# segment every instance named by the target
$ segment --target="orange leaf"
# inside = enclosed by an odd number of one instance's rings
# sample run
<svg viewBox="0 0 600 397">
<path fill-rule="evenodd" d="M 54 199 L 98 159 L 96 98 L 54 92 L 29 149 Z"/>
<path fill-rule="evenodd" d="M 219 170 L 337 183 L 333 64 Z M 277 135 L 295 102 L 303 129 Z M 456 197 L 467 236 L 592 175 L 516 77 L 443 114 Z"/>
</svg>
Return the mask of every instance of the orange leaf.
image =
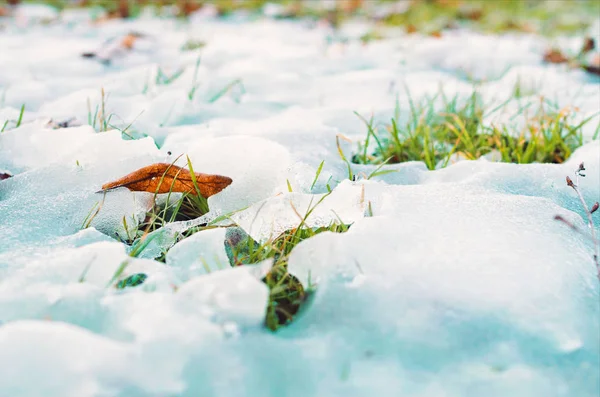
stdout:
<svg viewBox="0 0 600 397">
<path fill-rule="evenodd" d="M 189 171 L 180 167 L 171 164 L 161 163 L 156 163 L 137 170 L 115 181 L 104 184 L 101 191 L 105 191 L 121 187 L 125 187 L 132 191 L 143 191 L 153 193 L 164 193 L 175 192 L 188 193 L 193 195 L 197 195 L 191 175 Z M 196 179 L 200 195 L 206 198 L 218 193 L 224 189 L 232 183 L 232 179 L 225 176 L 195 173 Z"/>
<path fill-rule="evenodd" d="M 131 34 L 131 33 L 124 36 L 121 41 L 121 45 L 125 48 L 128 49 L 132 49 L 135 42 L 140 36 L 135 34 Z"/>
<path fill-rule="evenodd" d="M 552 63 L 557 64 L 564 63 L 568 62 L 568 58 L 559 50 L 555 49 L 550 49 L 552 50 L 549 50 L 544 53 L 543 60 L 548 63 Z"/>
</svg>

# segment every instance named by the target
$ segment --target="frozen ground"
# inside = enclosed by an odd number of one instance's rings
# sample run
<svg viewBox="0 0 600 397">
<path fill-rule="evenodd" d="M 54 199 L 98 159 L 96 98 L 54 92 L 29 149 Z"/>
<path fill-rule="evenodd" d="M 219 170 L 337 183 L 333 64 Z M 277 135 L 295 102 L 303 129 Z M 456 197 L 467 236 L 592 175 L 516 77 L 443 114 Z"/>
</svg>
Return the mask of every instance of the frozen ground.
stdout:
<svg viewBox="0 0 600 397">
<path fill-rule="evenodd" d="M 453 396 L 597 396 L 600 392 L 600 323 L 599 290 L 589 241 L 552 219 L 557 213 L 585 229 L 581 206 L 564 180 L 585 160 L 588 177 L 580 181 L 587 202 L 600 200 L 600 143 L 594 140 L 581 147 L 567 163 L 521 165 L 465 160 L 442 170 L 428 171 L 420 162 L 395 165 L 396 172 L 369 180 L 348 181 L 334 141 L 339 132 L 352 139 L 364 138 L 365 129 L 353 111 L 385 119 L 393 113 L 396 95 L 407 104 L 406 85 L 414 98 L 436 94 L 441 84 L 448 95 L 469 95 L 473 88 L 466 75 L 485 80 L 479 91 L 490 101 L 507 99 L 517 81 L 535 88 L 535 96 L 553 97 L 563 106 L 578 106 L 582 118 L 600 110 L 599 80 L 581 71 L 540 63 L 547 40 L 529 35 L 486 36 L 458 30 L 438 38 L 400 35 L 364 46 L 357 40 L 369 27 L 355 22 L 335 33 L 326 26 L 267 20 L 217 20 L 208 15 L 193 15 L 191 23 L 150 17 L 92 25 L 86 12 L 68 12 L 59 23 L 39 23 L 57 15 L 46 7 L 22 7 L 14 18 L 0 18 L 0 126 L 9 123 L 0 136 L 0 170 L 15 176 L 0 182 L 0 397 L 171 396 Z M 205 230 L 173 246 L 164 264 L 150 259 L 129 258 L 125 245 L 110 237 L 124 232 L 122 217 L 140 219 L 152 201 L 151 193 L 110 192 L 91 228 L 80 230 L 103 184 L 156 161 L 169 161 L 188 153 L 196 171 L 230 176 L 235 183 L 209 201 L 212 215 L 249 207 L 233 219 L 258 241 L 299 224 L 291 202 L 301 213 L 328 182 L 335 188 L 309 220 L 309 225 L 324 225 L 338 218 L 353 225 L 346 234 L 325 233 L 300 243 L 291 255 L 289 268 L 304 284 L 317 283 L 316 291 L 295 322 L 273 334 L 263 325 L 269 291 L 259 278 L 269 264 L 228 269 L 224 229 Z M 79 56 L 131 31 L 145 34 L 128 53 L 103 49 L 110 65 Z M 126 275 L 143 272 L 149 277 L 140 287 L 118 291 L 106 287 L 117 268 L 127 259 Z M 140 139 L 131 140 L 116 129 L 100 133 L 87 124 L 101 104 L 101 87 L 105 92 L 105 115 L 114 114 L 110 124 Z M 46 124 L 75 118 L 85 126 L 53 130 Z M 189 39 L 206 42 L 200 50 L 180 50 Z M 156 74 L 171 75 L 182 69 L 182 75 L 167 85 Z M 312 191 L 311 184 L 320 161 L 326 165 Z M 563 48 L 579 48 L 575 39 L 560 39 Z M 13 129 L 22 105 L 26 104 L 21 126 Z M 375 166 L 355 166 L 355 174 L 372 171 Z M 588 142 L 598 124 L 597 119 L 586 132 Z M 600 42 L 600 22 L 591 32 Z M 368 201 L 374 216 L 365 217 Z M 343 143 L 348 154 L 356 147 Z"/>
</svg>

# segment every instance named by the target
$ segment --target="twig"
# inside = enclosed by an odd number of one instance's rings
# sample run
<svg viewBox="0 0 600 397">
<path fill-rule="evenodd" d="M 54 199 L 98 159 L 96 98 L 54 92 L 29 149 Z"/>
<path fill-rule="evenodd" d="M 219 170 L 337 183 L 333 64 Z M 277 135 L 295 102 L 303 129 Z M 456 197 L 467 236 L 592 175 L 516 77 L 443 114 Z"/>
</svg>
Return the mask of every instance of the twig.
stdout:
<svg viewBox="0 0 600 397">
<path fill-rule="evenodd" d="M 582 172 L 586 170 L 582 161 L 575 173 L 576 183 L 568 176 L 566 178 L 566 184 L 576 192 L 581 203 L 585 211 L 588 221 L 588 226 L 590 230 L 590 238 L 594 247 L 593 259 L 597 269 L 597 275 L 600 281 L 600 256 L 599 252 L 600 248 L 600 241 L 598 241 L 594 227 L 592 214 L 597 211 L 600 206 L 599 202 L 595 202 L 591 209 L 588 206 L 579 188 L 579 177 L 586 177 Z M 574 230 L 581 233 L 581 232 L 577 227 L 558 215 L 554 218 L 564 223 Z"/>
</svg>

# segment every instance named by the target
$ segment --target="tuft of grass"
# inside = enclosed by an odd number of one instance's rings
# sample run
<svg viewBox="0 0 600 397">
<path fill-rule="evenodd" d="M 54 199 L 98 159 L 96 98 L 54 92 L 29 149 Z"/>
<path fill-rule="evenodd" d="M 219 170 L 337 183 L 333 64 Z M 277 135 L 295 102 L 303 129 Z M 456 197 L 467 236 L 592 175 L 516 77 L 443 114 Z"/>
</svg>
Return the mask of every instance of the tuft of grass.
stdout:
<svg viewBox="0 0 600 397">
<path fill-rule="evenodd" d="M 384 37 L 381 33 L 374 29 L 373 29 L 364 34 L 359 38 L 362 44 L 369 44 L 369 43 L 383 39 Z"/>
<path fill-rule="evenodd" d="M 162 68 L 158 66 L 156 75 L 154 80 L 155 86 L 164 86 L 169 85 L 178 79 L 182 75 L 186 68 L 180 68 L 176 70 L 170 75 L 164 72 Z M 146 82 L 142 91 L 142 94 L 147 94 L 149 87 L 149 78 Z"/>
<path fill-rule="evenodd" d="M 262 253 L 257 259 L 274 257 L 274 265 L 270 271 L 263 280 L 269 288 L 270 292 L 265 323 L 268 328 L 274 331 L 292 321 L 311 292 L 310 287 L 306 290 L 296 277 L 288 273 L 287 268 L 288 259 L 294 247 L 300 242 L 326 231 L 337 233 L 345 233 L 351 226 L 341 223 L 333 223 L 327 227 L 315 228 L 300 227 L 285 232 L 273 241 Z"/>
<path fill-rule="evenodd" d="M 311 205 L 304 216 L 299 216 L 300 221 L 297 227 L 286 231 L 275 238 L 260 244 L 244 233 L 237 233 L 226 241 L 226 246 L 232 267 L 258 263 L 270 258 L 274 259 L 273 265 L 268 274 L 263 278 L 263 282 L 269 287 L 270 292 L 265 323 L 266 327 L 274 331 L 285 325 L 289 324 L 295 317 L 311 292 L 311 286 L 304 287 L 297 278 L 287 272 L 288 258 L 293 250 L 300 242 L 324 232 L 344 233 L 351 227 L 340 220 L 336 221 L 325 227 L 309 227 L 305 225 L 307 218 L 329 193 L 323 196 L 315 205 Z"/>
<path fill-rule="evenodd" d="M 192 51 L 200 49 L 206 46 L 206 42 L 201 40 L 190 38 L 192 39 L 188 39 L 183 45 L 182 44 L 181 51 Z"/>
<path fill-rule="evenodd" d="M 460 101 L 457 96 L 449 100 L 442 95 L 443 106 L 441 110 L 436 110 L 435 103 L 438 98 L 427 99 L 418 105 L 409 99 L 409 113 L 407 118 L 401 118 L 399 107 L 388 125 L 375 126 L 372 119 L 368 120 L 359 115 L 367 130 L 365 140 L 359 143 L 358 152 L 351 158 L 354 163 L 369 164 L 400 163 L 410 161 L 423 161 L 430 170 L 448 165 L 453 156 L 474 160 L 489 154 L 504 162 L 520 163 L 561 163 L 567 160 L 575 149 L 583 144 L 582 127 L 598 115 L 593 115 L 577 124 L 573 122 L 573 109 L 560 109 L 546 100 L 540 101 L 538 110 L 531 112 L 529 106 L 520 108 L 514 116 L 523 116 L 526 124 L 520 128 L 507 125 L 482 125 L 482 119 L 500 109 L 487 109 L 482 102 L 477 93 L 473 93 L 466 101 Z"/>
<path fill-rule="evenodd" d="M 88 111 L 88 124 L 94 128 L 98 132 L 106 132 L 112 127 L 110 123 L 113 116 L 113 114 L 106 115 L 106 102 L 109 96 L 105 94 L 104 88 L 101 88 L 101 101 L 99 105 L 98 104 L 92 114 L 91 103 L 88 97 L 87 103 Z"/>
<path fill-rule="evenodd" d="M 197 76 L 198 72 L 201 61 L 200 55 L 196 61 L 194 69 L 192 84 L 191 88 L 188 92 L 188 98 L 191 102 L 192 101 L 194 97 L 196 91 L 199 86 L 199 84 L 197 81 Z"/>
<path fill-rule="evenodd" d="M 243 83 L 241 79 L 235 79 L 229 83 L 210 98 L 208 99 L 208 103 L 213 103 L 219 100 L 223 96 L 228 93 L 232 91 L 236 86 L 239 87 L 240 95 L 242 95 L 246 92 Z M 232 99 L 237 103 L 240 103 L 240 98 L 236 96 Z"/>
<path fill-rule="evenodd" d="M 23 104 L 20 109 L 19 115 L 17 120 L 15 121 L 11 121 L 16 125 L 12 128 L 17 128 L 21 126 L 22 123 L 25 110 L 25 104 Z M 8 126 L 10 120 L 5 120 L 5 121 L 0 129 L 0 133 L 4 132 Z"/>
<path fill-rule="evenodd" d="M 21 124 L 22 122 L 25 109 L 25 105 L 23 104 L 21 107 L 18 119 L 16 123 L 15 129 L 16 128 L 18 128 Z"/>
<path fill-rule="evenodd" d="M 120 281 L 115 285 L 116 289 L 124 289 L 130 287 L 134 287 L 140 285 L 147 279 L 147 275 L 143 273 L 138 273 L 130 276 Z"/>
</svg>

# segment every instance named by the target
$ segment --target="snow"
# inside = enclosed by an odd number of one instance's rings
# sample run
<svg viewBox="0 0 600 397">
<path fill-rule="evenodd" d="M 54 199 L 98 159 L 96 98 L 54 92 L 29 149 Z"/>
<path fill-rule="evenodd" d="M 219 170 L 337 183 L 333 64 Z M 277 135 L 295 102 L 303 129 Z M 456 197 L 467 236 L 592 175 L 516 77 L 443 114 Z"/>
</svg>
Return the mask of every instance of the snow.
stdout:
<svg viewBox="0 0 600 397">
<path fill-rule="evenodd" d="M 483 122 L 523 122 L 509 117 L 519 106 L 550 97 L 559 107 L 576 106 L 580 121 L 597 112 L 600 98 L 597 80 L 580 71 L 540 62 L 548 41 L 536 35 L 484 35 L 461 30 L 437 38 L 400 34 L 365 46 L 355 39 L 370 29 L 367 23 L 350 23 L 338 33 L 321 24 L 246 18 L 219 20 L 205 10 L 192 16 L 191 23 L 145 14 L 137 20 L 92 23 L 89 12 L 70 11 L 60 15 L 49 6 L 19 6 L 14 18 L 0 18 L 0 129 L 0 170 L 14 175 L 0 184 L 0 396 L 278 396 L 596 396 L 600 391 L 600 291 L 589 240 L 553 219 L 558 214 L 585 231 L 586 219 L 576 194 L 564 181 L 584 161 L 587 175 L 578 182 L 588 204 L 600 200 L 600 141 L 593 140 L 598 118 L 585 127 L 583 144 L 565 164 L 509 164 L 486 160 L 462 161 L 431 172 L 419 161 L 384 166 L 394 172 L 366 179 L 378 166 L 351 164 L 356 180 L 350 182 L 346 165 L 339 157 L 335 136 L 342 135 L 341 148 L 349 158 L 366 129 L 353 112 L 385 122 L 393 115 L 397 97 L 402 110 L 413 100 L 443 92 L 465 98 L 473 92 L 472 78 L 486 103 L 500 103 L 509 97 L 518 81 L 527 95 Z M 211 211 L 200 219 L 175 223 L 150 234 L 148 247 L 135 259 L 124 243 L 154 203 L 152 194 L 119 189 L 98 194 L 102 185 L 156 161 L 186 165 L 188 156 L 196 171 L 231 176 L 233 184 L 208 200 Z M 294 227 L 319 202 L 304 224 L 316 228 L 341 220 L 352 227 L 345 234 L 322 233 L 300 243 L 289 257 L 289 269 L 311 293 L 294 322 L 273 334 L 263 326 L 270 292 L 262 280 L 273 261 L 230 268 L 227 242 L 246 233 L 261 244 Z M 183 231 L 233 212 L 226 221 L 240 228 L 214 227 L 181 239 Z M 130 51 L 107 48 L 131 31 L 145 34 Z M 117 289 L 114 283 L 143 272 L 148 278 L 139 286 Z M 206 42 L 202 49 L 182 52 L 181 47 L 190 39 Z M 101 50 L 109 65 L 79 55 Z M 73 118 L 82 125 L 56 129 L 51 125 Z M 181 71 L 181 75 L 168 85 L 157 77 Z M 106 131 L 99 131 L 103 88 Z M 166 264 L 153 260 L 167 249 Z M 280 13 L 275 2 L 264 13 Z M 578 47 L 565 37 L 564 47 Z M 599 20 L 590 33 L 598 36 Z M 17 128 L 22 104 L 26 110 Z"/>
</svg>

